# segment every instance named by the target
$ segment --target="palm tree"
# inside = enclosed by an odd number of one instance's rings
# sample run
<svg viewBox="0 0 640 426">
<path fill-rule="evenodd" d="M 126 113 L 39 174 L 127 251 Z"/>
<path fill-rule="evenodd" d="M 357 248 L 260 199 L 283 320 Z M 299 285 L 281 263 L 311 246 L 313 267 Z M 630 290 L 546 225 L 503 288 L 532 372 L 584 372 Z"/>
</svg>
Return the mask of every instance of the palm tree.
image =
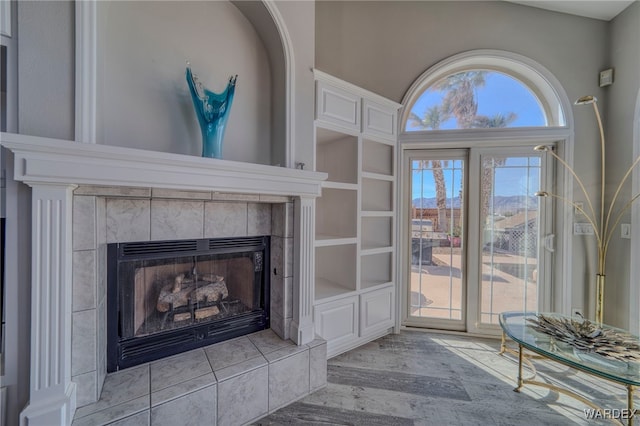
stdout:
<svg viewBox="0 0 640 426">
<path fill-rule="evenodd" d="M 449 118 L 449 115 L 444 112 L 439 105 L 434 105 L 426 110 L 423 117 L 419 116 L 413 112 L 411 112 L 409 119 L 412 125 L 423 129 L 427 129 L 436 130 L 440 128 L 441 124 Z"/>
<path fill-rule="evenodd" d="M 486 219 L 488 216 L 495 172 L 495 168 L 504 165 L 506 159 L 502 158 L 492 157 L 491 162 L 485 161 L 482 168 L 481 187 L 481 217 Z M 476 116 L 475 121 L 475 127 L 482 128 L 505 128 L 517 118 L 517 114 L 511 112 L 505 115 L 500 113 L 493 116 Z"/>
<path fill-rule="evenodd" d="M 485 85 L 485 77 L 488 71 L 482 71 L 476 70 L 457 73 L 435 83 L 433 88 L 445 93 L 442 104 L 440 108 L 446 116 L 453 115 L 456 119 L 458 127 L 464 129 L 473 127 L 477 112 L 478 104 L 476 98 L 476 89 Z"/>
<path fill-rule="evenodd" d="M 432 88 L 445 93 L 442 104 L 432 106 L 425 111 L 424 117 L 420 117 L 412 112 L 409 118 L 413 125 L 421 128 L 437 130 L 443 122 L 453 115 L 456 119 L 458 128 L 466 129 L 471 128 L 505 128 L 516 119 L 517 115 L 512 112 L 505 114 L 499 113 L 493 116 L 477 115 L 478 104 L 475 90 L 485 85 L 485 78 L 488 71 L 475 70 L 457 73 L 449 76 L 435 83 Z M 448 227 L 446 212 L 446 190 L 441 162 L 433 159 L 431 165 L 433 169 L 434 179 L 436 185 L 438 213 L 438 231 L 446 231 Z M 489 209 L 490 196 L 492 192 L 495 166 L 503 165 L 505 160 L 496 157 L 489 168 L 486 164 L 481 178 L 482 196 L 481 205 L 483 218 L 487 217 Z"/>
<path fill-rule="evenodd" d="M 491 117 L 487 116 L 477 115 L 474 120 L 474 128 L 501 128 L 508 127 L 511 123 L 517 119 L 517 113 L 512 112 L 505 114 L 499 113 Z"/>
<path fill-rule="evenodd" d="M 438 218 L 436 230 L 440 232 L 446 232 L 449 226 L 446 211 L 446 185 L 442 168 L 442 162 L 439 160 L 429 160 L 422 163 L 420 167 L 428 168 L 430 162 L 434 177 L 434 182 L 436 186 L 436 203 L 438 214 Z M 424 116 L 423 119 L 412 112 L 410 118 L 414 125 L 426 129 L 438 130 L 440 126 L 448 117 L 444 117 L 441 108 L 437 105 L 427 109 Z"/>
</svg>

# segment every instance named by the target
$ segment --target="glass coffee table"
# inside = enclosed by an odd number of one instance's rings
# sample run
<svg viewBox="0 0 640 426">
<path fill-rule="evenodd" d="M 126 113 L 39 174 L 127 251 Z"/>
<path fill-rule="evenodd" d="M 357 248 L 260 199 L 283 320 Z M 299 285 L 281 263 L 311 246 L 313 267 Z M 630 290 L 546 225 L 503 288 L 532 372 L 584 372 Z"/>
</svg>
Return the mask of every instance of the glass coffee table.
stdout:
<svg viewBox="0 0 640 426">
<path fill-rule="evenodd" d="M 603 324 L 590 323 L 553 313 L 523 312 L 503 312 L 499 319 L 503 331 L 502 352 L 510 351 L 518 355 L 518 371 L 517 386 L 514 391 L 519 392 L 524 385 L 532 385 L 541 386 L 572 397 L 595 409 L 605 413 L 616 413 L 617 418 L 609 416 L 616 424 L 623 424 L 620 419 L 625 420 L 632 426 L 636 411 L 633 407 L 633 399 L 635 387 L 640 386 L 640 347 L 640 340 L 626 331 Z M 535 368 L 529 359 L 534 357 L 552 360 L 588 374 L 625 386 L 627 390 L 627 408 L 623 410 L 604 410 L 595 403 L 572 391 L 549 383 L 535 380 Z M 593 331 L 584 339 L 574 339 L 569 331 L 583 324 L 589 326 Z M 518 344 L 518 351 L 509 350 L 506 345 L 506 336 Z M 528 365 L 532 371 L 532 376 L 525 378 L 523 374 L 523 363 Z M 524 350 L 532 352 L 538 356 L 525 355 Z M 593 349 L 592 341 L 596 341 L 597 350 Z M 555 328 L 556 323 L 561 327 Z"/>
</svg>

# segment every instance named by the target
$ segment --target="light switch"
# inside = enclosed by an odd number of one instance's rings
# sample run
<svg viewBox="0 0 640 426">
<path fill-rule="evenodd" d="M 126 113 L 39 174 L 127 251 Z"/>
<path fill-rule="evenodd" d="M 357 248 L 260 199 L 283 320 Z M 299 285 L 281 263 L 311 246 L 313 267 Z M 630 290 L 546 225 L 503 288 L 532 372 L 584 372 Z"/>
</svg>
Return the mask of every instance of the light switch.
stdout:
<svg viewBox="0 0 640 426">
<path fill-rule="evenodd" d="M 604 70 L 600 72 L 599 82 L 599 86 L 602 87 L 610 85 L 613 83 L 613 70 L 611 67 L 610 69 Z"/>
<path fill-rule="evenodd" d="M 582 202 L 576 201 L 574 204 L 574 214 L 577 215 L 581 215 L 584 210 L 584 203 Z"/>
<path fill-rule="evenodd" d="M 621 224 L 621 238 L 626 239 L 630 239 L 631 237 L 631 225 L 629 224 Z"/>
</svg>

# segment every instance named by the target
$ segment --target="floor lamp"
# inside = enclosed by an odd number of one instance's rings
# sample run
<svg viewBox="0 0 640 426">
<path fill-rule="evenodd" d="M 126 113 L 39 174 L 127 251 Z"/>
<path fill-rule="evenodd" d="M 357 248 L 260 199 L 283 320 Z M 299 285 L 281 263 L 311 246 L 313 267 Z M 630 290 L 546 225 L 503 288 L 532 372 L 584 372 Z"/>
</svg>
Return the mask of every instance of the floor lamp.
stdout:
<svg viewBox="0 0 640 426">
<path fill-rule="evenodd" d="M 571 166 L 556 154 L 550 146 L 542 145 L 536 146 L 534 150 L 546 152 L 556 159 L 565 168 L 569 171 L 578 184 L 586 199 L 587 209 L 573 201 L 565 197 L 545 191 L 538 191 L 535 195 L 542 197 L 551 197 L 556 198 L 571 205 L 578 211 L 583 214 L 594 230 L 597 246 L 598 256 L 596 282 L 596 321 L 602 324 L 603 316 L 604 290 L 605 282 L 606 260 L 607 253 L 612 236 L 623 215 L 640 195 L 640 193 L 635 195 L 614 215 L 614 207 L 624 184 L 630 176 L 633 169 L 640 161 L 640 156 L 634 160 L 619 183 L 608 208 L 605 205 L 605 137 L 600 114 L 597 105 L 597 100 L 595 96 L 587 95 L 576 100 L 575 105 L 593 105 L 600 134 L 601 160 L 600 210 L 598 215 L 594 209 L 590 194 L 586 190 L 583 183 Z"/>
</svg>

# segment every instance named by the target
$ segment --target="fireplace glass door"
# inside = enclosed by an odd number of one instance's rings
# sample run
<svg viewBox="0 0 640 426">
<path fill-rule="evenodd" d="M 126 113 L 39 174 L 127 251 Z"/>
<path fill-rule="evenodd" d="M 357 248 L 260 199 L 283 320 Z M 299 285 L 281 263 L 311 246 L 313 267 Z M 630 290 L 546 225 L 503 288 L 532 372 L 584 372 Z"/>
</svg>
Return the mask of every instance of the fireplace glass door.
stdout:
<svg viewBox="0 0 640 426">
<path fill-rule="evenodd" d="M 127 291 L 121 292 L 121 301 L 120 322 L 123 327 L 123 338 L 147 336 L 160 332 L 185 327 L 215 319 L 219 319 L 260 309 L 261 295 L 254 287 L 254 253 L 235 254 L 180 257 L 157 260 L 147 260 L 132 262 L 120 271 L 124 278 L 133 275 L 133 286 Z"/>
<path fill-rule="evenodd" d="M 268 251 L 268 237 L 128 243 L 110 245 L 109 270 L 113 267 L 115 280 L 109 279 L 109 293 L 113 295 L 108 301 L 109 316 L 116 322 L 109 321 L 109 352 L 114 356 L 107 369 L 111 371 L 263 329 L 268 327 L 268 267 L 265 263 Z"/>
</svg>

